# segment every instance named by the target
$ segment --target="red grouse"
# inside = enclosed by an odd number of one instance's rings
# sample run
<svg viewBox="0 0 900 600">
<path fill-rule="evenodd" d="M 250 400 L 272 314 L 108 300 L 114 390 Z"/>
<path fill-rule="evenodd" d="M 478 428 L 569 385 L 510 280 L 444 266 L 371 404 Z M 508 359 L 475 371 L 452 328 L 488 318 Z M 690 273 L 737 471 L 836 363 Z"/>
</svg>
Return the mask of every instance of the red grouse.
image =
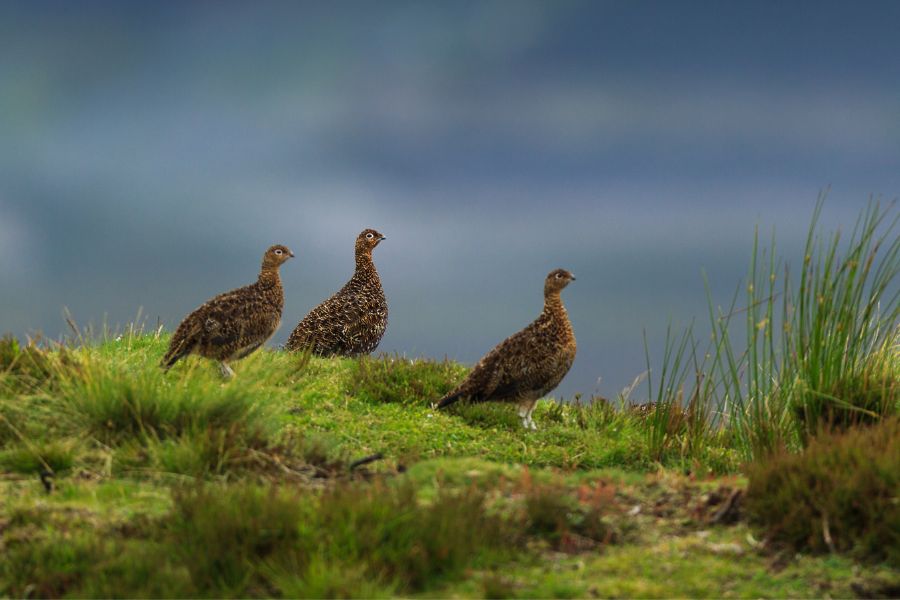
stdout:
<svg viewBox="0 0 900 600">
<path fill-rule="evenodd" d="M 372 251 L 385 237 L 374 229 L 367 229 L 360 233 L 355 242 L 355 254 L 356 268 L 353 276 L 338 292 L 313 309 L 294 329 L 284 347 L 291 351 L 310 351 L 317 356 L 353 356 L 371 353 L 377 346 L 386 331 L 388 313 L 387 302 L 372 257 Z"/>
<path fill-rule="evenodd" d="M 499 401 L 517 403 L 524 428 L 537 429 L 531 417 L 537 400 L 555 388 L 570 369 L 576 354 L 576 342 L 569 318 L 559 292 L 576 278 L 567 270 L 558 269 L 549 273 L 544 284 L 544 308 L 539 317 L 525 328 L 502 342 L 479 361 L 461 384 L 439 401 L 438 408 L 443 408 L 463 399 L 473 402 Z"/>
<path fill-rule="evenodd" d="M 264 254 L 260 275 L 255 283 L 216 296 L 189 314 L 179 325 L 171 339 L 168 350 L 162 360 L 161 367 L 167 371 L 179 360 L 193 353 L 219 361 L 222 374 L 226 377 L 235 375 L 228 363 L 245 357 L 260 347 L 273 335 L 280 324 L 284 301 L 284 295 L 279 272 L 280 266 L 295 255 L 284 245 L 273 245 Z"/>
</svg>

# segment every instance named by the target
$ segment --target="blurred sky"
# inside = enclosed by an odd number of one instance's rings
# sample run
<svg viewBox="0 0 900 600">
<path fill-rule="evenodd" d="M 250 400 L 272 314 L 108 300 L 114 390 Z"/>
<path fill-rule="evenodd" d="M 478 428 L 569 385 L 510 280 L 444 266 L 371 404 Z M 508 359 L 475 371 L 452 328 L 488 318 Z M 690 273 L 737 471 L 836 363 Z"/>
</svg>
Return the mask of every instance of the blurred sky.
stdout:
<svg viewBox="0 0 900 600">
<path fill-rule="evenodd" d="M 774 227 L 784 255 L 797 256 L 819 191 L 831 184 L 822 225 L 850 229 L 871 193 L 891 200 L 900 193 L 900 2 L 499 1 L 495 2 L 4 2 L 0 3 L 0 332 L 63 334 L 62 308 L 67 305 L 79 322 L 127 323 L 142 305 L 152 326 L 158 317 L 170 328 L 207 297 L 253 281 L 266 246 L 287 243 L 298 256 L 283 269 L 287 297 L 283 325 L 272 344 L 281 343 L 306 312 L 345 282 L 353 270 L 352 241 L 361 229 L 374 226 L 389 238 L 374 253 L 390 305 L 390 322 L 380 350 L 472 361 L 539 314 L 544 275 L 560 265 L 579 277 L 564 293 L 580 346 L 574 368 L 557 393 L 613 394 L 644 369 L 643 329 L 657 352 L 669 319 L 682 326 L 707 314 L 702 270 L 709 276 L 715 301 L 726 305 L 746 270 L 755 225 L 768 237 Z"/>
</svg>

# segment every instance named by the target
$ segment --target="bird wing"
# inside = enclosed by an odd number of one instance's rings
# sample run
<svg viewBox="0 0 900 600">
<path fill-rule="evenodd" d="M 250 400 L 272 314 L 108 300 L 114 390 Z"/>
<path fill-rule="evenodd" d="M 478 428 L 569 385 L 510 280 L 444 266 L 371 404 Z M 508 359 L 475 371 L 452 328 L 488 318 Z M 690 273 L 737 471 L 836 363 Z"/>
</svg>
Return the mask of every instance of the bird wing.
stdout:
<svg viewBox="0 0 900 600">
<path fill-rule="evenodd" d="M 278 312 L 272 309 L 264 299 L 248 290 L 243 293 L 231 293 L 219 296 L 208 303 L 204 323 L 204 330 L 210 343 L 225 346 L 235 343 L 250 345 L 257 345 L 272 335 L 280 318 Z"/>
<path fill-rule="evenodd" d="M 469 375 L 460 386 L 461 394 L 469 396 L 473 402 L 510 397 L 516 395 L 518 388 L 518 382 L 513 368 L 515 361 L 510 358 L 515 353 L 523 333 L 522 331 L 506 339 L 490 351 L 475 365 Z"/>
<path fill-rule="evenodd" d="M 349 349 L 355 349 L 365 352 L 370 351 L 380 340 L 386 328 L 386 314 L 378 302 L 374 301 L 367 295 L 360 293 L 354 293 L 344 297 L 342 308 L 341 336 L 345 345 Z"/>
<path fill-rule="evenodd" d="M 296 350 L 312 344 L 314 352 L 325 354 L 366 351 L 366 340 L 375 339 L 379 340 L 385 329 L 386 315 L 378 302 L 371 299 L 371 295 L 348 284 L 337 293 L 316 307 L 299 323 L 290 337 L 288 346 Z M 373 336 L 373 332 L 377 332 L 377 336 Z"/>
<path fill-rule="evenodd" d="M 328 353 L 334 351 L 337 344 L 341 325 L 339 313 L 337 309 L 339 305 L 339 299 L 337 293 L 311 310 L 294 329 L 289 338 L 288 347 L 295 350 L 306 349 L 309 345 L 316 353 Z"/>
<path fill-rule="evenodd" d="M 553 360 L 552 351 L 540 338 L 542 323 L 539 319 L 520 331 L 505 339 L 480 360 L 460 387 L 467 389 L 461 394 L 470 396 L 472 400 L 477 401 L 512 399 L 524 394 L 539 391 L 546 387 L 547 377 L 545 366 Z"/>
<path fill-rule="evenodd" d="M 277 311 L 273 310 L 251 285 L 217 295 L 199 307 L 187 316 L 179 327 L 173 339 L 179 337 L 179 332 L 183 332 L 183 338 L 194 343 L 200 342 L 218 345 L 227 345 L 245 338 L 255 339 L 262 336 L 269 337 L 279 318 Z"/>
</svg>

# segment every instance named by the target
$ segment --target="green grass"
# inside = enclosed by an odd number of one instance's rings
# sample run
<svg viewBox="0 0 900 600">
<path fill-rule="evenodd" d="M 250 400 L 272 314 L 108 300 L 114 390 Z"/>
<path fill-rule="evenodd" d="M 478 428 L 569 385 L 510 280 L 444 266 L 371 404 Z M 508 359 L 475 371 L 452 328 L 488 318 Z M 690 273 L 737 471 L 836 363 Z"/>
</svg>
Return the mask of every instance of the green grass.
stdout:
<svg viewBox="0 0 900 600">
<path fill-rule="evenodd" d="M 630 408 L 628 389 L 613 403 L 599 398 L 562 404 L 545 398 L 536 407 L 537 432 L 523 429 L 512 405 L 460 405 L 438 412 L 431 405 L 464 377 L 467 368 L 451 362 L 394 356 L 331 360 L 264 349 L 235 365 L 236 378 L 224 382 L 211 362 L 192 357 L 164 374 L 157 368 L 169 336 L 137 327 L 98 339 L 84 334 L 65 347 L 0 341 L 0 597 L 257 597 L 585 597 L 752 597 L 889 596 L 897 594 L 896 462 L 900 332 L 896 289 L 900 245 L 887 212 L 873 204 L 846 245 L 836 236 L 817 239 L 816 210 L 801 274 L 784 273 L 773 248 L 754 248 L 745 305 L 709 311 L 714 335 L 702 345 L 692 330 L 668 332 L 660 367 L 648 363 L 648 409 Z M 735 332 L 735 314 L 746 318 L 745 340 Z M 373 463 L 353 469 L 353 460 L 378 454 Z"/>
<path fill-rule="evenodd" d="M 248 459 L 247 450 L 265 454 L 285 445 L 325 446 L 334 454 L 350 458 L 381 452 L 397 461 L 452 456 L 477 456 L 496 461 L 522 463 L 535 466 L 585 469 L 616 466 L 645 469 L 661 464 L 683 466 L 676 454 L 652 454 L 645 441 L 642 417 L 609 409 L 600 403 L 568 406 L 542 401 L 536 411 L 537 433 L 523 430 L 512 406 L 487 404 L 435 411 L 430 404 L 462 377 L 465 370 L 458 365 L 390 356 L 359 360 L 311 358 L 300 368 L 296 356 L 265 350 L 239 363 L 239 376 L 225 385 L 211 364 L 193 358 L 163 377 L 156 366 L 168 340 L 152 334 L 68 352 L 65 366 L 54 351 L 45 359 L 55 364 L 51 385 L 39 392 L 0 399 L 0 450 L 34 455 L 36 462 L 61 453 L 44 448 L 46 440 L 70 449 L 67 469 L 77 464 L 93 469 L 98 459 L 114 470 L 143 469 L 194 476 L 225 475 Z M 723 445 L 711 469 L 724 472 L 737 468 L 737 461 Z M 198 457 L 197 461 L 181 459 L 179 455 Z"/>
<path fill-rule="evenodd" d="M 164 376 L 156 366 L 167 342 L 166 336 L 137 335 L 42 357 L 53 367 L 42 387 L 0 397 L 7 434 L 0 438 L 0 545 L 0 596 L 356 596 L 439 595 L 510 597 L 608 595 L 737 596 L 852 594 L 854 585 L 879 590 L 894 584 L 885 566 L 868 566 L 861 572 L 850 559 L 830 557 L 793 559 L 773 570 L 772 550 L 747 542 L 765 537 L 765 531 L 709 522 L 708 496 L 716 489 L 742 487 L 736 453 L 727 447 L 728 437 L 709 436 L 708 462 L 683 462 L 679 447 L 659 453 L 647 432 L 652 416 L 599 401 L 563 406 L 544 400 L 536 415 L 541 431 L 524 431 L 510 406 L 480 405 L 445 413 L 431 409 L 432 395 L 450 387 L 465 371 L 457 365 L 389 357 L 360 360 L 307 359 L 267 350 L 237 364 L 237 378 L 223 383 L 212 364 L 193 358 Z M 386 458 L 351 472 L 351 460 L 378 452 Z M 46 494 L 37 473 L 53 470 L 54 491 Z M 427 387 L 411 383 L 424 373 Z M 676 439 L 688 429 L 676 426 Z"/>
<path fill-rule="evenodd" d="M 823 234 L 818 225 L 825 198 L 820 198 L 812 216 L 804 253 L 792 260 L 779 257 L 774 233 L 768 246 L 762 246 L 756 232 L 746 281 L 724 309 L 709 298 L 708 309 L 711 338 L 705 344 L 697 340 L 693 325 L 679 334 L 669 329 L 657 375 L 648 360 L 648 395 L 655 403 L 647 438 L 653 455 L 660 456 L 677 447 L 685 460 L 702 461 L 716 437 L 724 435 L 743 461 L 763 458 L 786 448 L 797 452 L 824 427 L 843 429 L 900 414 L 900 241 L 896 201 L 884 207 L 873 201 L 863 210 L 848 239 L 839 231 Z"/>
</svg>

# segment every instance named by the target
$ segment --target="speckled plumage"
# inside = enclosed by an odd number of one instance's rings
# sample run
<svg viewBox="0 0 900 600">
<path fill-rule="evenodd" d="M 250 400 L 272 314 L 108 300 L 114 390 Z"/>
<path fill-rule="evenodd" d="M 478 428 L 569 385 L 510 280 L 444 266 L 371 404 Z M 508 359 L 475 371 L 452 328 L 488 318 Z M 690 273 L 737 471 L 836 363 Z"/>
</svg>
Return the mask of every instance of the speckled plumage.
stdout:
<svg viewBox="0 0 900 600">
<path fill-rule="evenodd" d="M 576 355 L 576 342 L 569 318 L 559 293 L 571 281 L 575 280 L 571 273 L 557 268 L 546 277 L 544 289 L 544 308 L 539 317 L 525 328 L 502 342 L 479 361 L 461 384 L 439 401 L 438 408 L 443 408 L 461 399 L 473 402 L 498 401 L 518 403 L 520 416 L 526 428 L 536 429 L 531 416 L 536 402 L 558 385 L 570 368 Z"/>
<path fill-rule="evenodd" d="M 285 348 L 292 351 L 310 351 L 319 356 L 353 356 L 370 353 L 376 348 L 386 330 L 388 314 L 387 303 L 372 257 L 372 251 L 385 237 L 373 229 L 367 229 L 360 233 L 355 242 L 355 257 L 356 265 L 354 275 L 337 293 L 310 311 L 291 333 Z"/>
<path fill-rule="evenodd" d="M 227 362 L 245 357 L 263 345 L 275 332 L 280 324 L 284 301 L 284 295 L 278 268 L 294 255 L 286 246 L 276 245 L 269 248 L 264 255 L 259 276 L 255 283 L 216 296 L 189 314 L 180 324 L 173 335 L 168 349 L 161 363 L 163 369 L 168 370 L 179 360 L 193 353 L 219 361 L 224 376 L 234 375 Z"/>
</svg>

